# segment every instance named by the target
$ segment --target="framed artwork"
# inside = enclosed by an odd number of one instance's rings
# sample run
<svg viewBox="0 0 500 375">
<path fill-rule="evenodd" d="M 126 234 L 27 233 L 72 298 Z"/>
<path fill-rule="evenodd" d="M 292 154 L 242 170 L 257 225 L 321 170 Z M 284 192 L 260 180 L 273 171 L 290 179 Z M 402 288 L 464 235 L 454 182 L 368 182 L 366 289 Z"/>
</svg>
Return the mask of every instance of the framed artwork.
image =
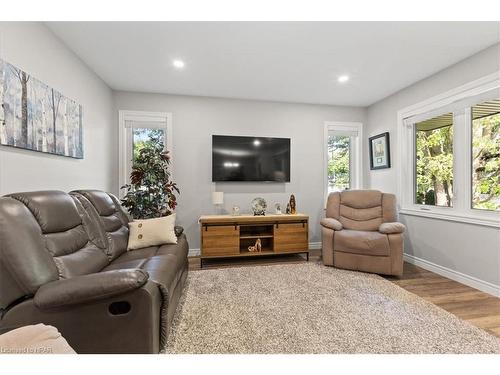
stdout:
<svg viewBox="0 0 500 375">
<path fill-rule="evenodd" d="M 370 170 L 382 169 L 391 167 L 390 156 L 390 143 L 389 132 L 386 132 L 369 138 L 370 160 Z"/>
<path fill-rule="evenodd" d="M 83 160 L 83 143 L 82 106 L 22 70 L 7 62 L 0 59 L 0 145 L 9 146 L 75 158 Z"/>
</svg>

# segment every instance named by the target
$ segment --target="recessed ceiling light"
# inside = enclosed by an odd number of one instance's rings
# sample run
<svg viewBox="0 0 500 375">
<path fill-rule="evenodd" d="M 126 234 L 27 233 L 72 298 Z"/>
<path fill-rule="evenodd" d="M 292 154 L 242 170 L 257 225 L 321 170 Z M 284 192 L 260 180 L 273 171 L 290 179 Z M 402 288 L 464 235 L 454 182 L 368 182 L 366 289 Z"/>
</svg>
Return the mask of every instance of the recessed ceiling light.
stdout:
<svg viewBox="0 0 500 375">
<path fill-rule="evenodd" d="M 338 80 L 339 83 L 344 83 L 348 81 L 349 81 L 349 76 L 347 75 L 343 75 L 339 76 L 337 80 Z"/>
<path fill-rule="evenodd" d="M 185 64 L 182 60 L 178 60 L 178 59 L 173 61 L 173 66 L 178 69 L 180 69 L 184 68 Z"/>
<path fill-rule="evenodd" d="M 253 144 L 256 146 L 258 146 L 262 143 L 260 141 L 256 139 L 256 140 L 253 141 Z"/>
</svg>

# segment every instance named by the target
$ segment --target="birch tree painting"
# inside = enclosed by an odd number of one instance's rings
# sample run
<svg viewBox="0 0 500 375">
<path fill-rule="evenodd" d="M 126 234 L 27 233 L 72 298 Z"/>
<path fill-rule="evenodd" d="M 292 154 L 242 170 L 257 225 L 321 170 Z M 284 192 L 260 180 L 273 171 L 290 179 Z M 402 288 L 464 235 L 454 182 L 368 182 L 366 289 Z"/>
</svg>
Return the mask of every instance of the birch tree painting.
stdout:
<svg viewBox="0 0 500 375">
<path fill-rule="evenodd" d="M 76 158 L 83 159 L 82 110 L 82 106 L 18 68 L 0 59 L 0 144 L 15 147 Z"/>
</svg>

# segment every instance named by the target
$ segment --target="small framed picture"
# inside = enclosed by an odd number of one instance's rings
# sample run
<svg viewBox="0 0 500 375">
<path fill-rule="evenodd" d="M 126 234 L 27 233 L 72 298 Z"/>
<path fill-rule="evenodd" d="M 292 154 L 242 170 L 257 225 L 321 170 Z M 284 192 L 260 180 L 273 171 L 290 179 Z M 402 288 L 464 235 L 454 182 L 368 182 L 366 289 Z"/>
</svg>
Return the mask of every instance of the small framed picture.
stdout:
<svg viewBox="0 0 500 375">
<path fill-rule="evenodd" d="M 386 132 L 369 138 L 370 160 L 370 169 L 373 170 L 387 168 L 391 168 L 390 155 L 390 143 L 389 132 Z"/>
</svg>

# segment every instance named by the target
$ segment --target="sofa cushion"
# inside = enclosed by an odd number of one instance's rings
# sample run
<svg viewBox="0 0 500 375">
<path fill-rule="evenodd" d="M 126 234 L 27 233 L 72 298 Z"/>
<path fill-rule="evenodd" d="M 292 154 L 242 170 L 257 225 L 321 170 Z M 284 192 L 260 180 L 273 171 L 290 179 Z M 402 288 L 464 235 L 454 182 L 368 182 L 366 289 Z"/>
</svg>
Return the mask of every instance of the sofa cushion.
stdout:
<svg viewBox="0 0 500 375">
<path fill-rule="evenodd" d="M 37 192 L 19 193 L 11 194 L 10 196 L 25 205 L 38 224 L 37 232 L 41 232 L 43 243 L 42 248 L 52 256 L 58 271 L 59 278 L 66 278 L 98 272 L 109 263 L 102 247 L 102 242 L 95 241 L 100 235 L 94 226 L 90 225 L 90 219 L 81 203 L 68 194 L 60 191 L 39 191 Z"/>
<path fill-rule="evenodd" d="M 37 221 L 41 229 L 44 234 L 65 231 L 81 224 L 82 220 L 79 214 L 74 201 L 71 196 L 64 192 L 60 191 L 37 191 L 35 192 L 29 192 L 10 194 L 9 196 L 23 203 L 31 212 Z"/>
<path fill-rule="evenodd" d="M 381 206 L 382 202 L 382 192 L 375 190 L 348 190 L 340 193 L 340 204 L 354 208 L 361 209 L 369 208 L 374 207 Z"/>
<path fill-rule="evenodd" d="M 77 191 L 86 197 L 93 205 L 101 217 L 102 216 L 110 216 L 114 214 L 117 209 L 114 203 L 109 194 L 105 192 L 96 190 L 88 190 L 84 191 Z"/>
<path fill-rule="evenodd" d="M 33 295 L 41 285 L 58 279 L 58 270 L 49 252 L 45 250 L 45 243 L 39 224 L 28 208 L 18 200 L 8 197 L 0 197 L 0 204 L 0 309 L 4 309 L 16 300 L 26 295 Z"/>
<path fill-rule="evenodd" d="M 169 299 L 172 294 L 173 290 L 177 284 L 178 278 L 183 269 L 182 264 L 186 261 L 174 255 L 164 255 L 160 256 L 155 256 L 150 259 L 140 268 L 148 272 L 150 276 L 150 280 L 155 281 L 165 287 L 168 291 Z"/>
<path fill-rule="evenodd" d="M 151 280 L 161 284 L 168 292 L 170 297 L 186 265 L 186 261 L 189 249 L 186 237 L 183 233 L 178 239 L 178 244 L 169 244 L 161 246 L 153 246 L 126 252 L 116 259 L 102 271 L 125 269 L 141 269 L 148 272 Z"/>
<path fill-rule="evenodd" d="M 164 255 L 157 255 L 147 258 L 125 260 L 120 262 L 113 262 L 102 271 L 120 270 L 125 269 L 140 269 L 148 272 L 151 280 L 165 287 L 168 292 L 168 295 L 171 296 L 179 278 L 183 271 L 187 259 L 171 254 Z"/>
<path fill-rule="evenodd" d="M 364 255 L 381 256 L 390 256 L 390 248 L 387 235 L 372 231 L 360 231 L 343 229 L 345 230 L 336 232 L 334 238 L 334 251 L 338 251 Z"/>
<path fill-rule="evenodd" d="M 117 264 L 134 260 L 144 259 L 148 259 L 156 255 L 159 248 L 158 246 L 150 246 L 152 247 L 147 247 L 133 251 L 130 251 L 123 254 L 112 262 L 112 264 Z"/>
<path fill-rule="evenodd" d="M 103 230 L 106 238 L 106 253 L 110 261 L 114 260 L 124 253 L 127 249 L 128 237 L 129 236 L 128 225 L 129 218 L 120 205 L 118 199 L 111 194 L 95 190 L 77 190 L 70 193 L 79 200 L 90 216 L 94 217 L 98 222 L 99 227 Z"/>
<path fill-rule="evenodd" d="M 183 259 L 187 258 L 189 250 L 187 239 L 185 235 L 186 234 L 182 234 L 178 237 L 177 244 L 166 244 L 159 247 L 156 255 L 163 255 L 172 254 L 177 256 Z M 130 252 L 133 253 L 137 251 L 137 250 Z"/>
<path fill-rule="evenodd" d="M 382 193 L 378 191 L 368 190 L 358 190 L 354 191 L 345 191 L 340 194 L 339 215 L 339 220 L 342 224 L 344 228 L 348 229 L 364 231 L 376 231 L 382 222 Z"/>
</svg>

